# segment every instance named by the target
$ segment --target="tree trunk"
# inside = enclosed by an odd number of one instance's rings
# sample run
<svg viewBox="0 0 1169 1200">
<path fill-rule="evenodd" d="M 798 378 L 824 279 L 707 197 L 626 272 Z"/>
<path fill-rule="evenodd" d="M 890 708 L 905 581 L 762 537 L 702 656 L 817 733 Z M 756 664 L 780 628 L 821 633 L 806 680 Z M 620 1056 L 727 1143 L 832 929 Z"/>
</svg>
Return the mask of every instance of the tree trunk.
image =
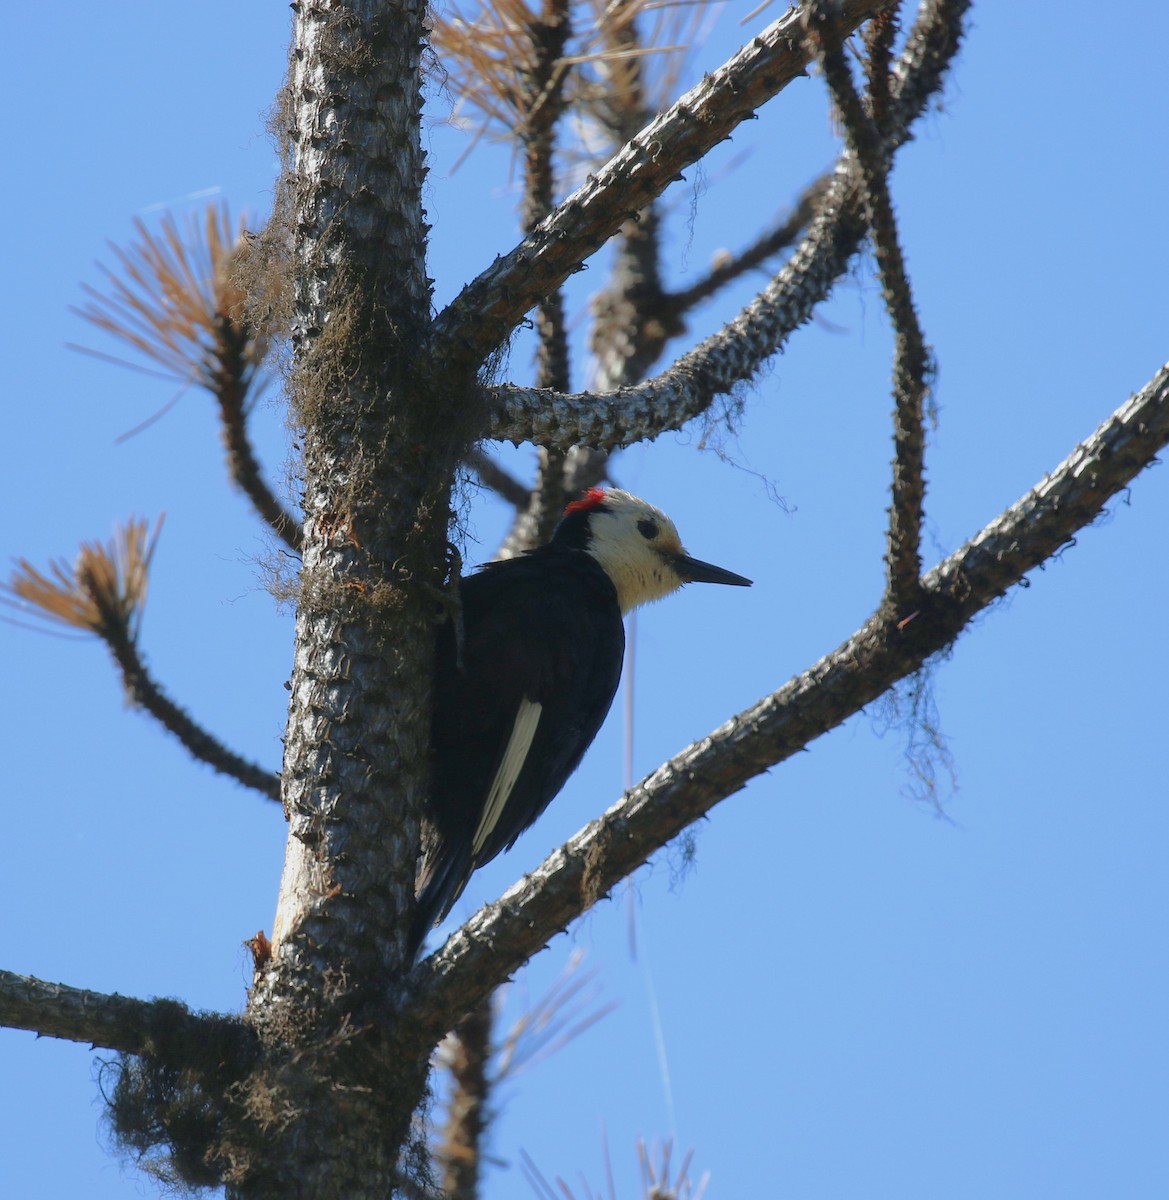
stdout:
<svg viewBox="0 0 1169 1200">
<path fill-rule="evenodd" d="M 437 590 L 442 584 L 451 482 L 461 449 L 455 388 L 436 395 L 425 340 L 431 310 L 421 189 L 426 171 L 419 139 L 419 66 L 425 5 L 414 0 L 306 0 L 298 5 L 286 109 L 293 160 L 286 196 L 294 282 L 292 402 L 303 435 L 304 555 L 284 766 L 284 799 L 290 830 L 270 960 L 257 979 L 247 1014 L 265 1049 L 263 1064 L 244 1084 L 242 1141 L 261 1140 L 238 1148 L 233 1194 L 241 1196 L 386 1197 L 395 1187 L 400 1153 L 424 1090 L 429 1048 L 395 1041 L 392 982 L 404 973 L 427 754 L 429 684 Z"/>
</svg>

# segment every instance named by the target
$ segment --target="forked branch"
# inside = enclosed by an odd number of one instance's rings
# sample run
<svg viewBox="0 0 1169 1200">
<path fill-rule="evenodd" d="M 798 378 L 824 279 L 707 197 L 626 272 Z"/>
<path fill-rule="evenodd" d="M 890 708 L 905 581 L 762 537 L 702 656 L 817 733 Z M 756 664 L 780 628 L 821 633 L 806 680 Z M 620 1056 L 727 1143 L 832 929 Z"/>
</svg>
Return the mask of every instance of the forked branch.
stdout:
<svg viewBox="0 0 1169 1200">
<path fill-rule="evenodd" d="M 706 410 L 714 398 L 751 379 L 765 361 L 779 350 L 827 295 L 859 247 L 867 229 L 863 205 L 863 182 L 858 162 L 851 152 L 841 158 L 826 189 L 818 196 L 815 215 L 799 247 L 766 289 L 731 321 L 660 374 L 642 384 L 603 394 L 564 394 L 514 387 L 493 388 L 490 437 L 552 445 L 581 442 L 603 449 L 616 449 L 679 427 Z M 945 0 L 924 5 L 894 70 L 889 103 L 888 153 L 904 142 L 910 126 L 941 85 L 945 70 L 959 47 L 967 0 Z"/>
<path fill-rule="evenodd" d="M 909 622 L 879 610 L 849 639 L 801 675 L 663 765 L 496 902 L 485 907 L 413 973 L 410 1013 L 437 1038 L 480 998 L 683 829 L 756 776 L 778 764 L 854 714 L 951 643 L 969 621 L 1067 543 L 1169 443 L 1169 363 L 1034 488 L 923 577 L 920 609 Z"/>
<path fill-rule="evenodd" d="M 847 142 L 863 183 L 863 200 L 882 283 L 883 298 L 894 329 L 894 457 L 887 558 L 887 590 L 891 604 L 904 614 L 914 609 L 921 567 L 920 540 L 924 494 L 924 407 L 932 371 L 931 357 L 922 333 L 903 256 L 888 183 L 889 158 L 875 122 L 864 107 L 854 85 L 851 72 L 825 0 L 808 0 L 804 8 L 804 21 L 845 128 Z M 882 109 L 888 105 L 883 92 L 878 103 Z"/>
<path fill-rule="evenodd" d="M 684 168 L 697 161 L 788 84 L 803 74 L 809 57 L 800 36 L 799 15 L 793 12 L 777 20 L 717 71 L 709 75 L 654 120 L 564 202 L 509 254 L 500 257 L 462 292 L 436 319 L 434 334 L 462 368 L 474 370 L 508 336 L 525 313 L 564 282 L 594 252 L 614 234 L 623 221 L 660 195 Z M 883 0 L 847 0 L 842 7 L 841 33 L 846 36 L 883 5 Z"/>
</svg>

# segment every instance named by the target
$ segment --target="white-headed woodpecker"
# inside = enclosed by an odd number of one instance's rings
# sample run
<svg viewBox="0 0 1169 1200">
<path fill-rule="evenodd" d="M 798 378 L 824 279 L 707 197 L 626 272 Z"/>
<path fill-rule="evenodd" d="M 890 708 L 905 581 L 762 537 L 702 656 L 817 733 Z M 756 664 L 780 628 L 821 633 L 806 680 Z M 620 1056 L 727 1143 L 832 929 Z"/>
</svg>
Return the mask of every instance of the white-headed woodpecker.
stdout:
<svg viewBox="0 0 1169 1200">
<path fill-rule="evenodd" d="M 549 543 L 516 558 L 490 564 L 460 582 L 461 646 L 451 620 L 438 635 L 431 741 L 430 783 L 417 888 L 416 949 L 430 927 L 445 918 L 473 872 L 510 846 L 537 819 L 580 762 L 608 712 L 619 681 L 624 653 L 623 615 L 692 581 L 749 586 L 749 579 L 687 556 L 673 522 L 655 507 L 624 491 L 593 489 L 568 506 Z"/>
</svg>

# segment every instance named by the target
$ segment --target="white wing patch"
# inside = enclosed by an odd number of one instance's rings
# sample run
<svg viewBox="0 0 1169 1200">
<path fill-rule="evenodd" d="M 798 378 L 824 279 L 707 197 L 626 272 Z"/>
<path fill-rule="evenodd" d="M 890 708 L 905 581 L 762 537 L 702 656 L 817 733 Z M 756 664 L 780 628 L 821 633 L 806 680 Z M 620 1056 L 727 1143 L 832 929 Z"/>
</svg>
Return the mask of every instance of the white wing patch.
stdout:
<svg viewBox="0 0 1169 1200">
<path fill-rule="evenodd" d="M 472 858 L 476 857 L 498 823 L 527 758 L 542 712 L 542 705 L 524 697 L 520 703 L 509 740 L 497 772 L 492 782 L 472 844 Z"/>
</svg>

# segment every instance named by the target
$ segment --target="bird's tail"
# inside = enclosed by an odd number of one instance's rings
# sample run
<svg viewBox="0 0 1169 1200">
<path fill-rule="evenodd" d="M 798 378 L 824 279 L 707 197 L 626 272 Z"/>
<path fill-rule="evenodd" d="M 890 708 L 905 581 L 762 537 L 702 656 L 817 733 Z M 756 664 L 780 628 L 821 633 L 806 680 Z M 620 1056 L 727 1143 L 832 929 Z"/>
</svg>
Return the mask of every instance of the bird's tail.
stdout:
<svg viewBox="0 0 1169 1200">
<path fill-rule="evenodd" d="M 412 957 L 416 958 L 429 931 L 445 918 L 461 894 L 472 871 L 469 849 L 453 853 L 446 847 L 439 847 L 435 853 L 424 858 L 416 882 L 416 909 L 411 935 Z"/>
</svg>

